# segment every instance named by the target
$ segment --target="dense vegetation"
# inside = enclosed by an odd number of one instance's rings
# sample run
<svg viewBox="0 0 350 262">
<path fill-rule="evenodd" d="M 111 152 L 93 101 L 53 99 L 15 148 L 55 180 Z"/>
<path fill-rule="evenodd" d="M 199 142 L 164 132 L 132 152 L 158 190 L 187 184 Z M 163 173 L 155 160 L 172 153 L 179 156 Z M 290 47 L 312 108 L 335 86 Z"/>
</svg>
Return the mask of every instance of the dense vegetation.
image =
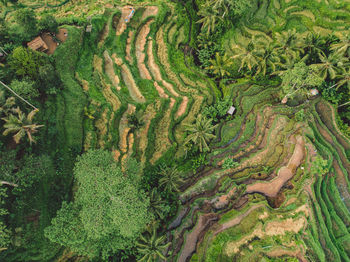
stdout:
<svg viewBox="0 0 350 262">
<path fill-rule="evenodd" d="M 252 0 L 132 1 L 132 6 L 120 1 L 100 0 L 82 1 L 78 0 L 58 1 L 0 0 L 0 252 L 0 261 L 314 261 L 350 261 L 350 19 L 350 4 L 345 1 Z M 43 53 L 28 43 L 40 35 L 49 50 Z M 236 108 L 232 115 L 227 112 L 232 105 Z"/>
</svg>

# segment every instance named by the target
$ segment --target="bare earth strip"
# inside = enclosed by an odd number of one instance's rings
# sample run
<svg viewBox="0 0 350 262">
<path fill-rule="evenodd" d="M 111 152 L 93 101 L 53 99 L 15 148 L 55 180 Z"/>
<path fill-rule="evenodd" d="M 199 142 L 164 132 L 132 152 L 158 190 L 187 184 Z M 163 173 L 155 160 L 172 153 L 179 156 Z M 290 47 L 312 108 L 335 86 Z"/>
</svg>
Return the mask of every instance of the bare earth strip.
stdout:
<svg viewBox="0 0 350 262">
<path fill-rule="evenodd" d="M 99 132 L 98 131 L 99 137 L 98 142 L 100 147 L 103 148 L 104 148 L 105 142 L 103 138 L 104 138 L 107 132 L 108 121 L 107 117 L 108 113 L 108 108 L 106 108 L 103 113 L 102 113 L 100 118 L 95 122 L 95 125 Z"/>
<path fill-rule="evenodd" d="M 136 108 L 134 105 L 130 104 L 128 104 L 128 108 L 124 113 L 120 121 L 119 128 L 119 135 L 120 139 L 119 144 L 119 148 L 122 153 L 126 153 L 127 151 L 127 137 L 130 130 L 129 126 L 128 128 L 128 123 L 127 116 L 132 114 L 134 113 Z"/>
<path fill-rule="evenodd" d="M 263 194 L 270 197 L 275 197 L 286 182 L 292 178 L 297 168 L 301 163 L 304 157 L 304 141 L 301 135 L 296 138 L 296 145 L 292 156 L 287 166 L 284 166 L 279 170 L 276 178 L 268 182 L 262 182 L 253 184 L 247 186 L 246 193 L 251 193 L 255 192 Z"/>
<path fill-rule="evenodd" d="M 149 72 L 144 63 L 145 57 L 144 48 L 145 50 L 146 38 L 150 31 L 150 25 L 153 21 L 154 20 L 149 20 L 141 29 L 138 35 L 137 36 L 135 45 L 136 51 L 136 53 L 137 63 L 141 78 L 151 80 L 152 78 Z"/>
<path fill-rule="evenodd" d="M 186 262 L 193 252 L 195 252 L 197 242 L 199 238 L 200 233 L 209 225 L 211 221 L 213 221 L 217 219 L 216 215 L 212 214 L 206 214 L 204 215 L 200 215 L 197 222 L 195 226 L 192 230 L 187 236 L 180 255 L 177 261 L 180 262 Z"/>
<path fill-rule="evenodd" d="M 122 60 L 115 55 L 117 54 L 113 54 L 112 56 L 115 62 L 118 66 L 120 66 L 123 79 L 125 84 L 129 91 L 131 98 L 133 98 L 136 102 L 141 103 L 147 102 L 146 101 L 144 97 L 139 90 L 128 67 L 124 64 Z"/>
<path fill-rule="evenodd" d="M 114 86 L 115 86 L 118 91 L 121 89 L 119 85 L 120 80 L 119 79 L 119 78 L 115 73 L 113 65 L 114 64 L 110 56 L 109 55 L 107 50 L 105 50 L 103 54 L 105 61 L 105 69 L 106 73 Z"/>
<path fill-rule="evenodd" d="M 141 20 L 143 20 L 150 16 L 156 16 L 158 12 L 158 7 L 156 6 L 147 6 L 145 11 L 143 13 Z"/>
<path fill-rule="evenodd" d="M 169 97 L 164 91 L 162 87 L 155 81 L 154 80 L 154 85 L 158 93 L 161 98 L 167 98 Z"/>
<path fill-rule="evenodd" d="M 118 36 L 122 34 L 125 30 L 127 26 L 125 19 L 128 17 L 131 12 L 131 10 L 132 6 L 128 6 L 130 5 L 122 7 L 121 11 L 122 13 L 121 18 L 119 20 L 116 30 L 116 35 Z"/>
<path fill-rule="evenodd" d="M 163 153 L 167 151 L 167 150 L 171 145 L 170 141 L 168 136 L 171 119 L 171 112 L 173 107 L 176 101 L 172 98 L 170 98 L 170 104 L 168 109 L 159 123 L 156 129 L 156 135 L 155 133 L 156 138 L 155 143 L 155 152 L 150 162 L 153 164 L 161 157 Z"/>
<path fill-rule="evenodd" d="M 133 38 L 134 32 L 135 31 L 129 31 L 128 36 L 128 38 L 126 44 L 126 57 L 125 57 L 128 62 L 132 65 L 133 63 L 133 59 L 131 55 L 131 43 Z"/>
<path fill-rule="evenodd" d="M 186 110 L 188 102 L 188 97 L 184 96 L 182 102 L 179 107 L 178 112 L 177 110 L 176 116 L 178 117 L 184 114 Z"/>
</svg>

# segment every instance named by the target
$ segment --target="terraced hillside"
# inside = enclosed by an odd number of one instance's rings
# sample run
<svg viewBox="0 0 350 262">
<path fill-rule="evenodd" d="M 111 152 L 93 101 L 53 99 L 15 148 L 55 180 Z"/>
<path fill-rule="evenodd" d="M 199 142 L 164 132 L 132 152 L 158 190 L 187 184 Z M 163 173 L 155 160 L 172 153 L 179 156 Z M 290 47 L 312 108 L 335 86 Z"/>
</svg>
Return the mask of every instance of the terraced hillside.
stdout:
<svg viewBox="0 0 350 262">
<path fill-rule="evenodd" d="M 277 257 L 302 261 L 350 261 L 350 199 L 349 190 L 350 160 L 350 142 L 337 128 L 333 107 L 319 97 L 296 107 L 281 105 L 278 93 L 280 86 L 272 81 L 262 83 L 241 79 L 227 86 L 225 92 L 237 109 L 234 117 L 221 122 L 217 130 L 217 136 L 210 145 L 209 162 L 197 172 L 186 174 L 187 179 L 181 189 L 179 210 L 167 227 L 167 239 L 171 244 L 166 252 L 170 261 L 268 261 Z M 209 105 L 216 99 L 211 80 L 205 77 L 200 70 L 187 65 L 184 54 L 190 40 L 188 24 L 178 23 L 173 5 L 135 6 L 135 13 L 129 22 L 125 21 L 132 7 L 127 5 L 92 18 L 93 31 L 85 34 L 75 76 L 90 101 L 84 112 L 84 149 L 97 148 L 111 149 L 116 161 L 123 163 L 130 156 L 136 157 L 144 168 L 147 164 L 156 165 L 164 157 L 182 158 L 187 152 L 183 144 L 185 137 L 185 126 L 194 122 L 204 106 Z M 313 2 L 313 7 L 305 2 L 266 0 L 256 2 L 253 13 L 228 33 L 225 46 L 228 50 L 235 44 L 243 44 L 253 37 L 270 39 L 271 33 L 296 28 L 300 31 L 314 31 L 327 34 L 331 28 L 341 31 L 349 27 L 349 14 L 341 10 L 345 4 L 331 1 L 327 2 L 332 11 L 324 8 L 324 3 Z M 314 171 L 313 163 L 320 160 L 319 156 L 326 160 L 328 172 L 321 174 Z M 300 122 L 296 116 L 303 109 L 307 118 Z M 234 163 L 231 168 L 226 168 L 226 162 Z"/>
<path fill-rule="evenodd" d="M 122 161 L 129 155 L 137 155 L 144 164 L 147 160 L 154 165 L 167 152 L 176 153 L 178 157 L 185 153 L 182 144 L 184 137 L 184 125 L 192 123 L 204 105 L 212 102 L 213 96 L 205 78 L 193 68 L 186 68 L 183 51 L 174 47 L 181 45 L 185 46 L 189 39 L 174 36 L 174 30 L 181 32 L 184 25 L 177 23 L 171 6 L 161 8 L 157 6 L 146 6 L 137 8 L 134 16 L 126 24 L 125 19 L 130 13 L 130 6 L 124 6 L 118 10 L 93 19 L 93 32 L 85 37 L 80 60 L 77 66 L 76 77 L 90 100 L 90 104 L 85 110 L 87 115 L 93 112 L 85 123 L 85 136 L 84 149 L 97 147 L 112 148 L 116 160 Z M 139 122 L 143 123 L 142 127 L 136 128 L 129 123 L 131 114 L 137 115 Z"/>
</svg>

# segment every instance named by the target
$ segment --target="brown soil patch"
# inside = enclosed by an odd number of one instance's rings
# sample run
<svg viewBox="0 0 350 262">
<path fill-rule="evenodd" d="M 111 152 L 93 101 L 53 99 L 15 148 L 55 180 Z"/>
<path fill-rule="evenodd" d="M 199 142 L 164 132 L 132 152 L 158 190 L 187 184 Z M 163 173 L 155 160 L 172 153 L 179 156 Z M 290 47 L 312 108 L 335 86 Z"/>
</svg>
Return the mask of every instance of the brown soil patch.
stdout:
<svg viewBox="0 0 350 262">
<path fill-rule="evenodd" d="M 141 78 L 151 80 L 152 78 L 149 72 L 144 63 L 145 57 L 144 49 L 145 47 L 147 35 L 149 34 L 150 30 L 150 25 L 153 21 L 154 20 L 149 20 L 141 29 L 138 35 L 137 36 L 135 45 L 136 51 L 135 50 L 137 61 L 137 63 Z"/>
<path fill-rule="evenodd" d="M 62 43 L 65 42 L 68 36 L 68 30 L 64 28 L 60 28 L 59 31 L 58 35 L 57 33 L 56 36 Z"/>
<path fill-rule="evenodd" d="M 164 80 L 162 80 L 162 82 L 163 86 L 167 88 L 167 89 L 173 96 L 178 97 L 179 95 L 174 89 L 172 85 Z"/>
<path fill-rule="evenodd" d="M 173 107 L 176 101 L 172 98 L 170 98 L 170 104 L 168 110 L 165 112 L 163 117 L 159 123 L 156 129 L 155 149 L 155 153 L 150 161 L 153 165 L 162 155 L 162 154 L 166 152 L 167 150 L 171 145 L 171 143 L 168 136 L 171 119 L 171 112 Z"/>
<path fill-rule="evenodd" d="M 255 230 L 249 235 L 245 236 L 240 240 L 235 242 L 229 242 L 226 247 L 226 252 L 228 256 L 231 256 L 239 251 L 240 247 L 245 244 L 252 240 L 253 238 L 257 237 L 261 239 L 265 236 L 285 235 L 286 232 L 292 232 L 297 233 L 304 228 L 307 223 L 306 218 L 302 217 L 294 221 L 291 217 L 283 221 L 276 221 L 270 222 L 266 225 L 264 230 L 262 224 L 259 224 Z"/>
<path fill-rule="evenodd" d="M 133 37 L 134 33 L 133 31 L 129 31 L 128 36 L 128 38 L 126 44 L 126 57 L 125 57 L 128 62 L 132 65 L 133 63 L 133 59 L 131 55 L 131 44 Z"/>
<path fill-rule="evenodd" d="M 152 74 L 156 81 L 162 81 L 162 78 L 160 70 L 158 66 L 155 62 L 153 54 L 153 42 L 154 41 L 150 40 L 148 42 L 147 54 L 148 58 L 148 66 Z"/>
<path fill-rule="evenodd" d="M 271 251 L 267 252 L 266 253 L 267 256 L 272 257 L 279 257 L 286 256 L 299 258 L 297 259 L 302 262 L 307 262 L 307 261 L 303 255 L 302 251 L 299 249 L 294 251 L 292 250 L 288 250 L 280 248 L 279 249 L 275 249 Z"/>
<path fill-rule="evenodd" d="M 179 117 L 185 113 L 186 111 L 187 106 L 188 102 L 188 97 L 184 96 L 182 100 L 182 102 L 179 107 L 177 112 L 176 116 Z"/>
<path fill-rule="evenodd" d="M 291 197 L 293 198 L 288 199 L 286 203 L 285 202 L 285 206 L 287 206 L 291 204 L 296 202 L 297 198 L 295 197 Z"/>
<path fill-rule="evenodd" d="M 229 202 L 235 193 L 236 191 L 236 187 L 232 188 L 227 194 L 219 196 L 219 197 L 214 198 L 211 202 L 212 206 L 216 209 L 221 209 L 228 205 L 229 203 Z"/>
<path fill-rule="evenodd" d="M 105 50 L 103 54 L 105 61 L 105 70 L 107 75 L 116 89 L 119 91 L 121 88 L 119 85 L 120 79 L 119 81 L 119 77 L 115 74 L 113 63 L 114 65 L 113 61 L 109 55 L 107 50 Z"/>
<path fill-rule="evenodd" d="M 111 88 L 111 85 L 106 83 L 104 79 L 101 76 L 101 82 L 103 87 L 102 92 L 108 103 L 109 102 L 112 106 L 113 110 L 113 114 L 120 108 L 121 104 L 120 100 L 119 100 L 118 96 L 115 95 Z M 113 119 L 112 117 L 111 119 Z"/>
<path fill-rule="evenodd" d="M 115 63 L 121 67 L 121 72 L 124 82 L 127 87 L 129 91 L 130 96 L 137 102 L 139 103 L 143 103 L 147 101 L 145 99 L 144 97 L 139 90 L 128 67 L 124 63 L 120 64 L 121 60 L 115 55 L 117 54 L 113 54 L 112 56 L 114 59 Z"/>
<path fill-rule="evenodd" d="M 147 6 L 144 12 L 143 13 L 141 20 L 145 20 L 147 17 L 152 16 L 156 16 L 158 12 L 158 7 L 156 6 Z"/>
<path fill-rule="evenodd" d="M 121 154 L 120 151 L 115 149 L 115 150 L 112 151 L 114 160 L 117 161 L 118 161 Z"/>
<path fill-rule="evenodd" d="M 293 154 L 287 166 L 284 166 L 279 170 L 276 178 L 268 182 L 264 182 L 256 183 L 252 185 L 248 185 L 246 192 L 249 193 L 258 192 L 256 193 L 261 193 L 269 197 L 276 197 L 278 193 L 284 184 L 292 178 L 297 168 L 301 163 L 304 157 L 304 141 L 302 136 L 298 136 L 297 139 Z"/>
<path fill-rule="evenodd" d="M 122 159 L 121 160 L 121 166 L 122 172 L 124 172 L 126 171 L 126 167 L 127 161 L 131 156 L 133 152 L 134 136 L 134 134 L 133 133 L 129 133 L 128 138 L 128 150 L 127 154 L 123 155 Z"/>
<path fill-rule="evenodd" d="M 199 240 L 199 236 L 201 232 L 205 230 L 211 223 L 217 219 L 217 215 L 213 214 L 203 214 L 205 215 L 200 215 L 197 222 L 195 226 L 190 233 L 188 233 L 180 255 L 177 261 L 180 262 L 186 262 L 191 255 L 195 252 L 196 248 L 197 241 Z"/>
<path fill-rule="evenodd" d="M 122 153 L 126 153 L 127 151 L 127 137 L 130 130 L 129 126 L 128 128 L 128 123 L 127 116 L 132 114 L 135 112 L 136 108 L 134 105 L 130 104 L 128 104 L 128 108 L 124 113 L 120 121 L 119 126 L 119 135 L 120 139 L 119 144 L 119 148 Z"/>
<path fill-rule="evenodd" d="M 118 36 L 122 34 L 125 30 L 127 26 L 125 19 L 128 17 L 131 12 L 131 10 L 132 6 L 128 5 L 123 7 L 122 6 L 121 11 L 122 13 L 117 26 L 116 31 L 116 35 Z M 129 21 L 131 19 L 130 17 Z"/>
<path fill-rule="evenodd" d="M 169 97 L 164 91 L 162 87 L 155 81 L 154 80 L 154 85 L 158 93 L 161 98 L 167 98 Z"/>
<path fill-rule="evenodd" d="M 108 35 L 109 31 L 109 23 L 107 22 L 105 26 L 101 36 L 100 39 L 99 43 L 98 44 L 98 48 L 101 48 L 104 43 L 104 42 Z"/>
</svg>

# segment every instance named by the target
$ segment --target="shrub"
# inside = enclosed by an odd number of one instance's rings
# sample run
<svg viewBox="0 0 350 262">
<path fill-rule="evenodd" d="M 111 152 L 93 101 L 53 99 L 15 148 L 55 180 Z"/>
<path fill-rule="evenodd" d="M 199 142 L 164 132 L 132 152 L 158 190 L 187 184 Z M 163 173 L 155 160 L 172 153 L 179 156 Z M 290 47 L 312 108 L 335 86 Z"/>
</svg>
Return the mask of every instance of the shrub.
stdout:
<svg viewBox="0 0 350 262">
<path fill-rule="evenodd" d="M 223 163 L 222 168 L 225 169 L 229 169 L 237 167 L 239 164 L 236 162 L 231 158 L 226 158 Z"/>
</svg>

